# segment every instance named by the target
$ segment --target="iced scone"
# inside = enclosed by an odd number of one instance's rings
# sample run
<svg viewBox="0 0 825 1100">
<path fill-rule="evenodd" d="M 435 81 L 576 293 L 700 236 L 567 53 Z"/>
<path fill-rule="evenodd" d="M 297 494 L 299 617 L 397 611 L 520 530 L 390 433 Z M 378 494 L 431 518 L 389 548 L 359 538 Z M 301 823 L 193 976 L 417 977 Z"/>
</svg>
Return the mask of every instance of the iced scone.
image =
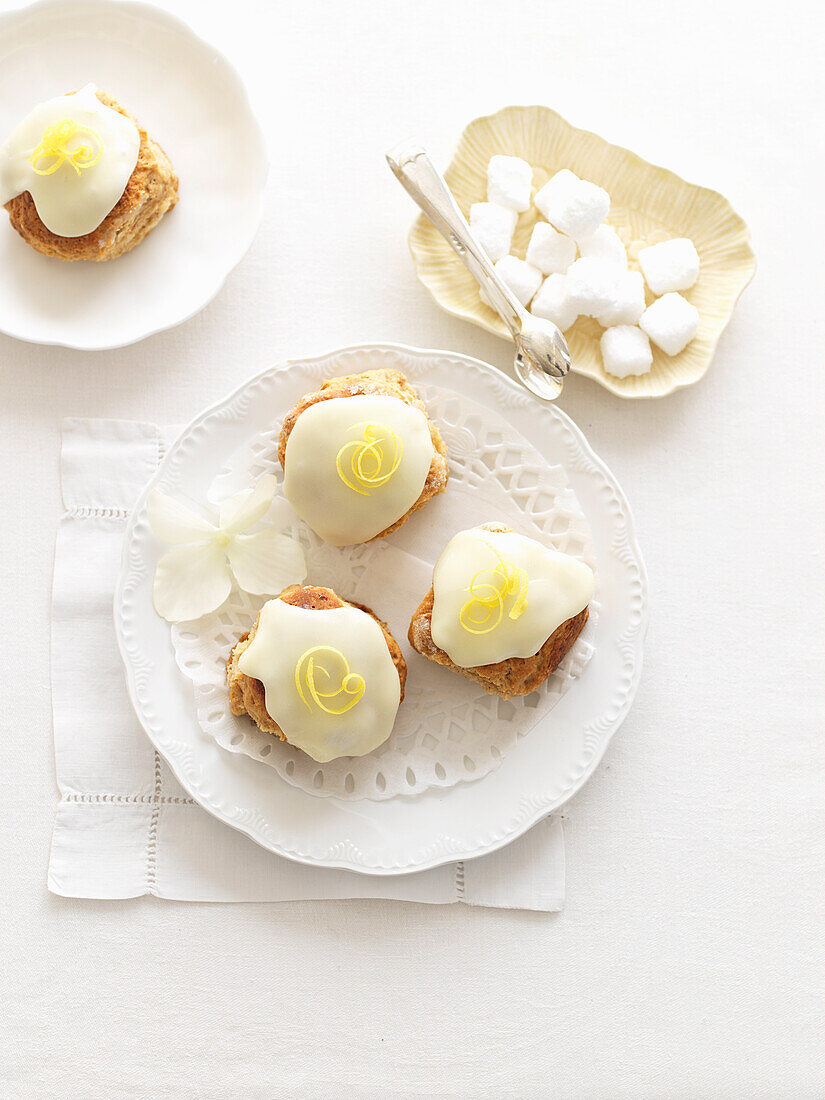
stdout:
<svg viewBox="0 0 825 1100">
<path fill-rule="evenodd" d="M 226 666 L 232 714 L 249 716 L 259 728 L 299 748 L 315 760 L 323 763 L 342 756 L 363 756 L 389 738 L 404 691 L 407 669 L 401 650 L 388 628 L 369 607 L 345 601 L 329 588 L 294 585 L 263 606 L 253 627 L 235 643 Z"/>
<path fill-rule="evenodd" d="M 521 535 L 502 524 L 490 523 L 460 532 L 450 540 L 435 565 L 432 586 L 413 615 L 408 636 L 411 644 L 418 653 L 480 684 L 486 692 L 506 698 L 531 694 L 553 673 L 573 645 L 587 621 L 595 580 L 588 565 Z"/>
<path fill-rule="evenodd" d="M 26 116 L 0 148 L 0 204 L 4 205 L 17 232 L 39 253 L 64 260 L 110 260 L 122 255 L 138 245 L 178 201 L 178 180 L 164 151 L 120 104 L 90 83 L 80 91 L 55 97 L 39 105 Z"/>
<path fill-rule="evenodd" d="M 393 370 L 374 370 L 355 375 L 330 379 L 300 400 L 286 416 L 279 436 L 279 459 L 284 470 L 284 493 L 297 514 L 324 540 L 334 546 L 354 545 L 389 535 L 447 486 L 448 470 L 445 445 L 435 424 L 403 374 Z"/>
</svg>

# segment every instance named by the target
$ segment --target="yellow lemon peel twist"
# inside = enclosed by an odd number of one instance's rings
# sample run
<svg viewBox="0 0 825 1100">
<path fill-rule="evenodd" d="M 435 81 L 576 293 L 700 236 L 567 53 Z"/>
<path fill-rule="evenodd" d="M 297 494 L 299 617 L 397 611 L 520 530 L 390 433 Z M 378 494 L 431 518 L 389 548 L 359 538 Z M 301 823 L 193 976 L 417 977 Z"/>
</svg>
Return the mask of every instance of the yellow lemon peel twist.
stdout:
<svg viewBox="0 0 825 1100">
<path fill-rule="evenodd" d="M 55 173 L 67 160 L 79 176 L 83 169 L 89 168 L 98 163 L 102 155 L 102 143 L 95 132 L 70 119 L 61 119 L 49 126 L 44 132 L 38 145 L 29 158 L 35 173 L 39 175 L 49 175 Z M 78 136 L 92 140 L 97 149 L 90 144 L 80 144 L 73 151 L 68 148 L 68 143 Z M 39 162 L 49 158 L 53 158 L 51 163 L 45 168 L 38 167 Z"/>
<path fill-rule="evenodd" d="M 386 425 L 370 423 L 353 425 L 350 431 L 363 430 L 362 438 L 343 444 L 336 457 L 336 468 L 341 481 L 349 488 L 360 495 L 369 495 L 371 491 L 385 485 L 398 469 L 403 453 L 403 445 L 394 431 Z M 388 445 L 392 450 L 391 456 L 387 453 Z"/>
<path fill-rule="evenodd" d="M 489 633 L 497 627 L 503 618 L 505 601 L 510 595 L 515 597 L 507 616 L 512 620 L 517 620 L 527 607 L 527 596 L 529 577 L 525 570 L 502 558 L 492 545 L 485 543 L 494 554 L 497 560 L 496 565 L 478 571 L 469 582 L 467 589 L 470 597 L 462 607 L 459 618 L 461 626 L 470 633 L 477 634 Z M 486 574 L 492 574 L 492 580 L 478 581 Z"/>
<path fill-rule="evenodd" d="M 313 706 L 303 691 L 305 686 L 312 701 L 319 708 L 329 715 L 342 715 L 358 704 L 364 694 L 366 685 L 364 679 L 361 675 L 350 672 L 348 663 L 342 652 L 334 647 L 324 646 L 316 646 L 307 650 L 299 659 L 295 668 L 295 686 L 302 701 L 311 712 Z M 324 665 L 319 663 L 318 654 L 330 655 L 339 660 L 344 669 L 339 685 L 335 688 L 333 675 Z M 342 695 L 351 697 L 339 708 L 329 706 L 323 701 L 335 698 Z M 332 686 L 333 690 L 328 691 L 322 690 L 318 683 L 319 676 L 325 677 L 327 687 Z"/>
</svg>

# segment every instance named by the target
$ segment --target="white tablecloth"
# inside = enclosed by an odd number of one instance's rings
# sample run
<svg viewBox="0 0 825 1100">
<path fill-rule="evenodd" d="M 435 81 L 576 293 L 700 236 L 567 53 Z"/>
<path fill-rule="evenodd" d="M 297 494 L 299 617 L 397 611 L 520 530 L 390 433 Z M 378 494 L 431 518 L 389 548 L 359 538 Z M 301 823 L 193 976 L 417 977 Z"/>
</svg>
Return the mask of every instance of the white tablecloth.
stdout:
<svg viewBox="0 0 825 1100">
<path fill-rule="evenodd" d="M 178 0 L 173 6 L 242 67 L 270 140 L 273 160 L 264 224 L 252 251 L 215 302 L 190 323 L 129 349 L 91 355 L 0 340 L 2 595 L 2 959 L 7 1012 L 0 1039 L 2 1094 L 17 1097 L 384 1097 L 809 1097 L 825 1093 L 821 1038 L 823 977 L 823 481 L 822 144 L 818 124 L 823 103 L 822 6 L 789 0 L 770 16 L 735 0 L 697 0 L 692 4 L 459 0 L 257 3 Z M 567 907 L 560 916 L 358 901 L 283 905 L 196 905 L 148 899 L 109 903 L 57 899 L 46 890 L 48 850 L 56 803 L 48 682 L 50 571 L 59 497 L 59 423 L 69 414 L 180 422 L 277 357 L 311 354 L 368 339 L 452 348 L 507 365 L 506 344 L 440 313 L 414 278 L 404 239 L 414 209 L 383 163 L 385 149 L 415 133 L 443 164 L 465 121 L 510 102 L 546 102 L 574 121 L 727 195 L 751 224 L 760 265 L 703 383 L 657 403 L 624 403 L 582 378 L 570 381 L 562 402 L 629 493 L 650 575 L 653 611 L 643 682 L 635 705 L 594 778 L 566 810 Z"/>
</svg>

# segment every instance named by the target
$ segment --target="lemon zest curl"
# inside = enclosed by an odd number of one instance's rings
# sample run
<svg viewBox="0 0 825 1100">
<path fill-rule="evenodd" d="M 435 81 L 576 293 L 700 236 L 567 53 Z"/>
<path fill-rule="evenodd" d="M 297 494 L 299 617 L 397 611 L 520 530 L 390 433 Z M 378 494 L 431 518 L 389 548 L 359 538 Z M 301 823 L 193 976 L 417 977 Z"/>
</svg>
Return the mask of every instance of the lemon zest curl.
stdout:
<svg viewBox="0 0 825 1100">
<path fill-rule="evenodd" d="M 92 167 L 98 163 L 102 156 L 102 143 L 95 132 L 71 119 L 60 119 L 45 129 L 39 143 L 29 158 L 35 173 L 44 176 L 53 174 L 67 161 L 79 176 L 82 170 Z M 73 150 L 68 149 L 69 143 L 78 136 L 92 140 L 92 144 L 84 143 L 79 145 Z M 39 162 L 51 159 L 46 167 L 38 167 Z"/>
<path fill-rule="evenodd" d="M 398 468 L 403 454 L 403 444 L 394 431 L 386 425 L 370 423 L 353 425 L 350 431 L 363 430 L 362 438 L 343 444 L 336 457 L 336 468 L 341 481 L 349 488 L 360 495 L 368 495 L 388 482 Z M 387 452 L 391 446 L 391 455 Z"/>
<path fill-rule="evenodd" d="M 320 709 L 329 715 L 342 715 L 358 704 L 365 693 L 366 683 L 361 675 L 350 672 L 348 662 L 341 651 L 333 647 L 319 645 L 306 650 L 296 664 L 294 677 L 296 689 L 303 703 L 312 712 L 312 701 Z M 339 659 L 344 669 L 338 686 L 334 687 L 335 681 L 333 675 L 321 662 L 317 655 L 321 653 Z M 328 706 L 324 701 L 336 698 L 342 695 L 352 697 L 338 708 Z M 326 678 L 326 687 L 332 686 L 334 690 L 322 691 L 317 679 L 322 676 Z M 311 703 L 304 692 L 304 686 L 311 699 Z"/>
<path fill-rule="evenodd" d="M 495 629 L 503 619 L 505 602 L 511 595 L 515 598 L 508 612 L 508 619 L 517 620 L 526 609 L 529 578 L 527 571 L 502 558 L 492 545 L 485 542 L 497 559 L 496 564 L 478 571 L 471 579 L 466 590 L 470 597 L 462 607 L 459 617 L 461 626 L 471 634 L 486 634 Z M 485 575 L 491 575 L 491 580 L 479 581 Z"/>
</svg>

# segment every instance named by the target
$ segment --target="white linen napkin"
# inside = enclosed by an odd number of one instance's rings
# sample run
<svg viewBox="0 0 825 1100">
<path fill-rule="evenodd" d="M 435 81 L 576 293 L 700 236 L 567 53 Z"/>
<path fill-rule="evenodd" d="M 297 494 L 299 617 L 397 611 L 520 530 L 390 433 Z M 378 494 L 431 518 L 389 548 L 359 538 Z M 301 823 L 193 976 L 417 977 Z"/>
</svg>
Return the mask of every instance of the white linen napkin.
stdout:
<svg viewBox="0 0 825 1100">
<path fill-rule="evenodd" d="M 63 422 L 61 466 L 64 513 L 57 533 L 53 590 L 51 668 L 56 770 L 60 796 L 52 842 L 48 879 L 49 890 L 64 896 L 113 899 L 147 894 L 176 900 L 269 902 L 307 899 L 376 897 L 436 904 L 455 902 L 492 907 L 559 911 L 564 905 L 565 869 L 562 820 L 548 817 L 511 845 L 490 855 L 408 875 L 374 876 L 302 865 L 272 854 L 211 816 L 187 796 L 141 729 L 128 698 L 113 626 L 112 602 L 128 511 L 179 431 L 131 421 L 68 419 Z"/>
</svg>

